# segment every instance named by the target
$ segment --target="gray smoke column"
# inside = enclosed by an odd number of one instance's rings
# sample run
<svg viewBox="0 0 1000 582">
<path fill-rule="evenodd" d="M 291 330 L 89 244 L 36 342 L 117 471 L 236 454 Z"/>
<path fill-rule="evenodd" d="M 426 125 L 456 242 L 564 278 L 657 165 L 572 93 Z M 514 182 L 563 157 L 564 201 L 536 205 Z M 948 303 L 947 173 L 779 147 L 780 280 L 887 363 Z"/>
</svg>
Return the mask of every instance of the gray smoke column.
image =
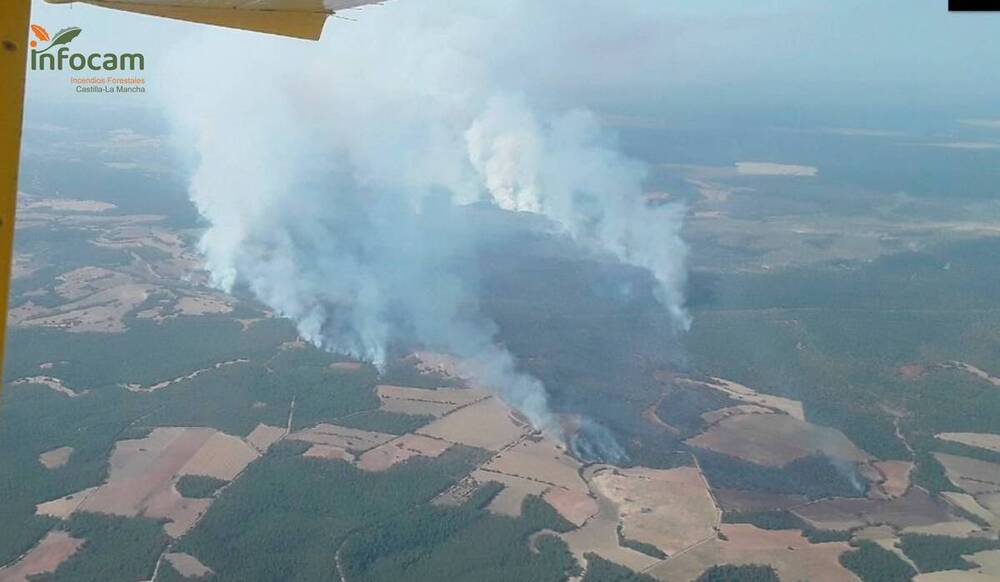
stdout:
<svg viewBox="0 0 1000 582">
<path fill-rule="evenodd" d="M 523 411 L 540 430 L 556 431 L 540 381 L 518 371 L 514 357 L 494 341 L 495 325 L 478 311 L 474 251 L 478 230 L 466 220 L 466 204 L 490 200 L 503 209 L 541 214 L 587 248 L 651 270 L 660 284 L 660 298 L 680 328 L 689 325 L 682 294 L 685 248 L 679 236 L 683 209 L 675 206 L 647 208 L 640 190 L 645 168 L 620 154 L 592 115 L 570 103 L 553 105 L 553 98 L 533 91 L 514 65 L 533 42 L 536 62 L 575 62 L 579 57 L 559 16 L 564 9 L 579 14 L 579 3 L 567 3 L 557 12 L 529 0 L 446 2 L 399 1 L 355 12 L 356 24 L 332 21 L 324 42 L 317 44 L 211 29 L 178 48 L 165 75 L 173 80 L 163 101 L 177 125 L 177 138 L 194 156 L 190 196 L 209 226 L 199 245 L 215 284 L 226 291 L 242 284 L 278 313 L 295 321 L 302 337 L 320 347 L 384 366 L 391 343 L 414 344 L 466 358 L 479 383 L 497 390 L 509 404 Z M 594 26 L 591 34 L 621 34 L 640 14 L 613 26 Z M 519 24 L 525 15 L 535 15 L 529 27 Z"/>
<path fill-rule="evenodd" d="M 539 213 L 548 217 L 579 241 L 596 250 L 611 253 L 623 261 L 649 270 L 659 283 L 658 298 L 669 311 L 677 326 L 687 330 L 692 322 L 684 307 L 683 289 L 686 277 L 685 260 L 686 246 L 679 234 L 684 210 L 679 204 L 648 207 L 643 196 L 642 183 L 646 169 L 608 146 L 595 117 L 587 111 L 572 111 L 545 122 L 539 121 L 521 99 L 499 97 L 491 100 L 486 110 L 466 133 L 471 161 L 481 175 L 494 202 L 504 209 Z"/>
</svg>

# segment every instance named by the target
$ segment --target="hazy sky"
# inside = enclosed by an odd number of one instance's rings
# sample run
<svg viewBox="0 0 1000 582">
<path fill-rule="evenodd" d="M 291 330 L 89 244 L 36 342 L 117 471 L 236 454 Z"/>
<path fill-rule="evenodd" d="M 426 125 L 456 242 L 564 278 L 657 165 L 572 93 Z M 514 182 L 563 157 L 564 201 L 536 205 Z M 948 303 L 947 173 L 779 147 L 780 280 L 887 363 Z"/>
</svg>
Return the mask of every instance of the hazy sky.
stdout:
<svg viewBox="0 0 1000 582">
<path fill-rule="evenodd" d="M 652 115 L 665 111 L 747 108 L 751 109 L 900 107 L 956 110 L 956 116 L 989 114 L 990 104 L 1000 102 L 1000 76 L 995 71 L 1000 58 L 1000 14 L 948 14 L 945 0 L 796 0 L 774 1 L 718 0 L 624 0 L 616 2 L 589 0 L 546 0 L 530 10 L 494 21 L 511 43 L 507 62 L 496 64 L 521 77 L 540 100 L 572 96 L 600 109 L 605 103 Z M 304 45 L 295 39 L 255 43 L 256 35 L 105 10 L 84 5 L 51 5 L 35 0 L 33 21 L 53 32 L 68 25 L 85 29 L 72 47 L 80 52 L 143 51 L 147 56 L 146 78 L 152 83 L 168 83 L 162 64 L 173 48 L 187 39 L 209 36 L 245 47 L 244 58 L 253 60 L 257 51 L 272 50 L 275 44 Z M 356 21 L 330 19 L 322 43 L 309 45 L 308 50 L 328 52 L 331 59 L 350 58 L 352 48 L 338 38 L 378 42 L 393 29 L 393 21 L 407 4 L 445 22 L 455 14 L 469 13 L 469 0 L 388 0 L 384 5 L 367 7 L 343 13 Z M 71 92 L 65 74 L 31 73 L 29 95 L 34 102 L 63 101 L 76 108 L 87 102 Z M 558 50 L 559 63 L 547 58 L 549 43 L 572 44 L 576 58 L 566 63 L 564 50 Z M 557 38 L 548 37 L 555 20 L 561 32 Z"/>
</svg>

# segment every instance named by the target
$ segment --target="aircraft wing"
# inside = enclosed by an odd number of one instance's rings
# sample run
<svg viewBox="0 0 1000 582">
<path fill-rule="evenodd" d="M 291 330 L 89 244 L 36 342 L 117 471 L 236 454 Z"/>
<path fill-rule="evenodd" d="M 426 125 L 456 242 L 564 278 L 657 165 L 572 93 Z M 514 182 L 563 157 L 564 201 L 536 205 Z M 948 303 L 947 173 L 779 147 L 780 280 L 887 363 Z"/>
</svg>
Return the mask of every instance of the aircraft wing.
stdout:
<svg viewBox="0 0 1000 582">
<path fill-rule="evenodd" d="M 312 40 L 320 38 L 327 17 L 337 11 L 380 2 L 377 0 L 45 0 L 54 4 L 66 4 L 78 1 L 96 6 L 193 22 Z"/>
</svg>

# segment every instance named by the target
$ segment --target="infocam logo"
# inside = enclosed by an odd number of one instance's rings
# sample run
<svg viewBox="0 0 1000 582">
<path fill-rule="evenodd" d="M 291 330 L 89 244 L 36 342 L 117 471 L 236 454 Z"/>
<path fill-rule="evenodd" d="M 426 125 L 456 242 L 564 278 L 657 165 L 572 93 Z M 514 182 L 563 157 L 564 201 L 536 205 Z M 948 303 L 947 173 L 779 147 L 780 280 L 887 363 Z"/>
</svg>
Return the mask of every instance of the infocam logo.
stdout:
<svg viewBox="0 0 1000 582">
<path fill-rule="evenodd" d="M 75 71 L 143 71 L 145 67 L 144 55 L 140 53 L 94 53 L 88 54 L 72 52 L 69 46 L 83 31 L 78 27 L 64 28 L 51 37 L 45 28 L 36 24 L 31 24 L 31 31 L 34 38 L 30 41 L 31 51 L 31 67 L 33 71 L 62 71 L 68 69 Z M 44 49 L 38 49 L 39 43 L 49 43 Z"/>
</svg>

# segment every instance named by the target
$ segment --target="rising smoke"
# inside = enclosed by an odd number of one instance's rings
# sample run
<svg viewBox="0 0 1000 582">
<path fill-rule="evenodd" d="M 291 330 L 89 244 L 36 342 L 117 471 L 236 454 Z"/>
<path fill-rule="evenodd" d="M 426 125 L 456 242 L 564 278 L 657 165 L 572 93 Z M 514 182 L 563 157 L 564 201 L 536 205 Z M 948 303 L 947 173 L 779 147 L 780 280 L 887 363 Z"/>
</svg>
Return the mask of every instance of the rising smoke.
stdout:
<svg viewBox="0 0 1000 582">
<path fill-rule="evenodd" d="M 539 62 L 570 71 L 595 44 L 564 26 L 559 14 L 582 10 L 579 2 L 427 2 L 402 0 L 353 13 L 358 23 L 333 22 L 320 45 L 212 30 L 178 50 L 167 76 L 178 80 L 165 99 L 187 148 L 192 144 L 197 156 L 190 187 L 191 198 L 209 225 L 200 247 L 216 286 L 229 290 L 240 285 L 296 325 L 303 338 L 327 350 L 349 354 L 383 367 L 394 341 L 455 354 L 467 360 L 477 382 L 494 389 L 542 430 L 558 434 L 541 381 L 519 371 L 514 357 L 494 341 L 495 325 L 478 311 L 474 253 L 478 232 L 467 218 L 467 204 L 487 201 L 505 210 L 540 214 L 583 247 L 650 270 L 659 283 L 659 298 L 680 329 L 690 324 L 683 302 L 685 247 L 679 234 L 684 209 L 674 205 L 648 207 L 643 197 L 644 167 L 620 153 L 595 117 L 559 91 L 538 91 Z M 641 22 L 641 15 L 624 15 L 617 23 L 586 28 L 599 49 Z M 590 456 L 616 456 L 618 445 L 577 443 Z M 534 74 L 516 64 L 526 55 L 537 65 Z M 594 441 L 611 439 L 596 426 L 587 425 Z M 521 18 L 534 18 L 526 28 Z"/>
</svg>

